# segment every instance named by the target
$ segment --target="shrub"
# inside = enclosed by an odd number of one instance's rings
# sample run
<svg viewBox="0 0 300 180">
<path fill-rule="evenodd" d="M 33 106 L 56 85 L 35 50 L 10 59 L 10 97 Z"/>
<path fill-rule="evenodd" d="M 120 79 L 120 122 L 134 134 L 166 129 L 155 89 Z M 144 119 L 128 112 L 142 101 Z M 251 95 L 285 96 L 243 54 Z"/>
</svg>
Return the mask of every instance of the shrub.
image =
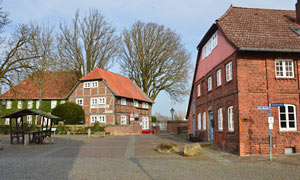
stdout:
<svg viewBox="0 0 300 180">
<path fill-rule="evenodd" d="M 151 116 L 151 122 L 157 122 L 157 117 L 155 116 Z"/>
<path fill-rule="evenodd" d="M 66 102 L 66 103 L 58 105 L 57 107 L 52 110 L 52 114 L 61 118 L 64 122 L 64 124 L 78 124 L 82 121 L 83 123 L 84 119 L 84 111 L 81 106 L 71 102 Z"/>
<path fill-rule="evenodd" d="M 58 133 L 59 134 L 66 134 L 68 130 L 69 132 L 70 130 L 70 128 L 64 125 L 58 125 L 57 127 L 56 125 L 56 130 Z"/>
<path fill-rule="evenodd" d="M 99 123 L 98 122 L 94 123 L 94 126 L 89 126 L 84 129 L 87 130 L 90 128 L 92 132 L 101 131 L 105 131 L 105 127 L 103 126 L 99 126 Z"/>
</svg>

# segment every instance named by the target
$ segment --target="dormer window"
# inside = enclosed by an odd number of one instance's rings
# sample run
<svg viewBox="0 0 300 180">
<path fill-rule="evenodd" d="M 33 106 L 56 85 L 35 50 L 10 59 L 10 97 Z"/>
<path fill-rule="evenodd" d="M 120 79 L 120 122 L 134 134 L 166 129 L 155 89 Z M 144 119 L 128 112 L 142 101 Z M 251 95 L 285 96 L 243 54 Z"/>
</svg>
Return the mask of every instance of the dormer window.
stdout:
<svg viewBox="0 0 300 180">
<path fill-rule="evenodd" d="M 215 33 L 203 47 L 202 50 L 202 60 L 204 59 L 211 54 L 213 49 L 217 46 L 218 41 L 217 40 L 217 32 L 215 32 Z"/>
</svg>

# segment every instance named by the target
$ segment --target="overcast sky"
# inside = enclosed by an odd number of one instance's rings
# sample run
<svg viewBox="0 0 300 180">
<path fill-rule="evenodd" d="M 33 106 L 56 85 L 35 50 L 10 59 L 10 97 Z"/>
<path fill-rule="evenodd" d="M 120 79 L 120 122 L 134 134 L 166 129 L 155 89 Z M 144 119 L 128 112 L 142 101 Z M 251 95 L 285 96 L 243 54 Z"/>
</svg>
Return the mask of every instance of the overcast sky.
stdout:
<svg viewBox="0 0 300 180">
<path fill-rule="evenodd" d="M 216 19 L 223 15 L 231 5 L 241 7 L 279 9 L 295 9 L 296 0 L 3 0 L 2 7 L 10 13 L 10 18 L 14 24 L 21 23 L 27 23 L 31 20 L 56 25 L 64 21 L 70 22 L 74 15 L 76 10 L 79 9 L 81 13 L 85 13 L 91 8 L 98 8 L 103 14 L 116 28 L 120 33 L 124 28 L 128 28 L 134 23 L 139 20 L 146 22 L 153 22 L 164 25 L 174 30 L 181 35 L 183 43 L 193 56 L 191 60 L 195 66 L 197 52 L 196 47 L 206 32 Z M 156 100 L 153 108 L 152 115 L 157 112 L 170 117 L 170 108 L 172 107 L 177 111 L 185 112 L 187 108 L 188 96 L 180 103 L 174 104 L 166 94 L 161 93 Z M 121 74 L 117 63 L 110 71 Z M 191 79 L 189 85 L 191 88 Z"/>
</svg>

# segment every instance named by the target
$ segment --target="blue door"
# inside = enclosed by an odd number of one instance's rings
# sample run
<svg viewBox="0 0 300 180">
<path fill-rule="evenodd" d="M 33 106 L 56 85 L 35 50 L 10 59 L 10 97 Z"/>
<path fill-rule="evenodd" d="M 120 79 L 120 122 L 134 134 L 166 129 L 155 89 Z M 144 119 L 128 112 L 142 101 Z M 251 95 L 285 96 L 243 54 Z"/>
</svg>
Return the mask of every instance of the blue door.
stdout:
<svg viewBox="0 0 300 180">
<path fill-rule="evenodd" d="M 213 135 L 214 127 L 213 112 L 211 111 L 209 111 L 209 115 L 210 125 L 210 138 L 212 142 L 213 140 Z"/>
<path fill-rule="evenodd" d="M 193 119 L 193 136 L 197 135 L 196 134 L 196 122 L 194 117 Z"/>
</svg>

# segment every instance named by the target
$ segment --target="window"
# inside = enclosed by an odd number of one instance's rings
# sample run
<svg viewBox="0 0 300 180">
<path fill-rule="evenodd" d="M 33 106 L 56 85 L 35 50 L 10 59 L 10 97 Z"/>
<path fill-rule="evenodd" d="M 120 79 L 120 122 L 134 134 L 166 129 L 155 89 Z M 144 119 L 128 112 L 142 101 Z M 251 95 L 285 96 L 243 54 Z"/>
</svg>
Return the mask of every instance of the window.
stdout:
<svg viewBox="0 0 300 180">
<path fill-rule="evenodd" d="M 149 117 L 142 117 L 142 129 L 144 130 L 148 130 L 149 128 Z"/>
<path fill-rule="evenodd" d="M 12 101 L 7 101 L 6 107 L 7 109 L 11 109 L 12 105 Z"/>
<path fill-rule="evenodd" d="M 142 104 L 142 108 L 148 109 L 148 103 L 144 102 Z"/>
<path fill-rule="evenodd" d="M 229 106 L 231 107 L 228 107 L 228 131 L 234 131 L 233 116 L 233 106 Z"/>
<path fill-rule="evenodd" d="M 203 112 L 202 117 L 203 126 L 203 130 L 207 129 L 206 128 L 206 112 Z"/>
<path fill-rule="evenodd" d="M 280 130 L 283 131 L 295 131 L 296 129 L 296 110 L 295 105 L 293 105 L 285 104 L 284 106 L 280 107 L 279 108 L 279 116 Z"/>
<path fill-rule="evenodd" d="M 90 123 L 94 123 L 97 122 L 102 123 L 106 123 L 106 116 L 104 115 L 93 115 L 91 116 L 90 117 Z"/>
<path fill-rule="evenodd" d="M 23 106 L 22 101 L 18 101 L 17 107 L 18 109 L 22 109 L 22 104 Z"/>
<path fill-rule="evenodd" d="M 96 98 L 91 98 L 91 106 L 97 105 L 101 105 L 106 104 L 106 97 L 98 97 Z"/>
<path fill-rule="evenodd" d="M 51 100 L 51 109 L 54 109 L 55 108 L 57 104 L 57 100 Z"/>
<path fill-rule="evenodd" d="M 139 107 L 139 102 L 135 100 L 134 101 L 134 107 Z"/>
<path fill-rule="evenodd" d="M 203 112 L 203 120 L 202 118 L 203 126 L 203 130 L 206 130 L 206 112 Z"/>
<path fill-rule="evenodd" d="M 84 88 L 97 88 L 98 86 L 98 81 L 94 81 L 90 82 L 84 82 Z"/>
<path fill-rule="evenodd" d="M 197 96 L 199 97 L 201 94 L 200 88 L 200 84 L 198 84 L 197 87 Z"/>
<path fill-rule="evenodd" d="M 198 130 L 201 130 L 201 113 L 198 113 Z"/>
<path fill-rule="evenodd" d="M 40 101 L 36 101 L 36 109 L 39 109 L 40 107 Z"/>
<path fill-rule="evenodd" d="M 121 115 L 121 125 L 126 125 L 127 123 L 127 119 L 125 115 Z"/>
<path fill-rule="evenodd" d="M 65 100 L 61 100 L 60 103 L 60 104 L 64 104 L 65 102 Z"/>
<path fill-rule="evenodd" d="M 5 125 L 10 125 L 10 118 L 5 118 Z"/>
<path fill-rule="evenodd" d="M 32 123 L 32 115 L 27 115 L 27 123 L 31 125 Z"/>
<path fill-rule="evenodd" d="M 276 77 L 288 78 L 292 78 L 294 77 L 294 73 L 293 60 L 275 60 Z"/>
<path fill-rule="evenodd" d="M 126 99 L 125 98 L 121 98 L 121 105 L 126 105 Z"/>
<path fill-rule="evenodd" d="M 218 111 L 218 130 L 221 131 L 223 130 L 223 121 L 222 108 L 219 108 Z"/>
<path fill-rule="evenodd" d="M 232 80 L 232 62 L 228 62 L 230 63 L 226 64 L 226 80 L 227 82 L 231 80 Z"/>
<path fill-rule="evenodd" d="M 81 105 L 79 106 L 83 106 L 84 102 L 82 98 L 78 98 L 77 100 L 76 98 L 76 104 Z"/>
<path fill-rule="evenodd" d="M 28 109 L 32 109 L 33 105 L 33 101 L 29 100 L 31 101 L 28 101 L 27 109 L 28 107 Z"/>
<path fill-rule="evenodd" d="M 95 81 L 91 82 L 91 88 L 97 88 L 98 86 L 98 81 Z"/>
<path fill-rule="evenodd" d="M 217 78 L 216 77 L 216 82 L 217 86 L 220 86 L 222 82 L 221 81 L 221 70 L 220 68 L 217 72 L 216 76 Z"/>
<path fill-rule="evenodd" d="M 211 91 L 212 89 L 212 79 L 211 75 L 208 79 L 208 91 Z"/>
<path fill-rule="evenodd" d="M 202 60 L 204 59 L 211 54 L 213 49 L 217 46 L 217 32 L 215 32 L 215 33 L 210 39 L 203 47 L 202 52 Z"/>
</svg>

